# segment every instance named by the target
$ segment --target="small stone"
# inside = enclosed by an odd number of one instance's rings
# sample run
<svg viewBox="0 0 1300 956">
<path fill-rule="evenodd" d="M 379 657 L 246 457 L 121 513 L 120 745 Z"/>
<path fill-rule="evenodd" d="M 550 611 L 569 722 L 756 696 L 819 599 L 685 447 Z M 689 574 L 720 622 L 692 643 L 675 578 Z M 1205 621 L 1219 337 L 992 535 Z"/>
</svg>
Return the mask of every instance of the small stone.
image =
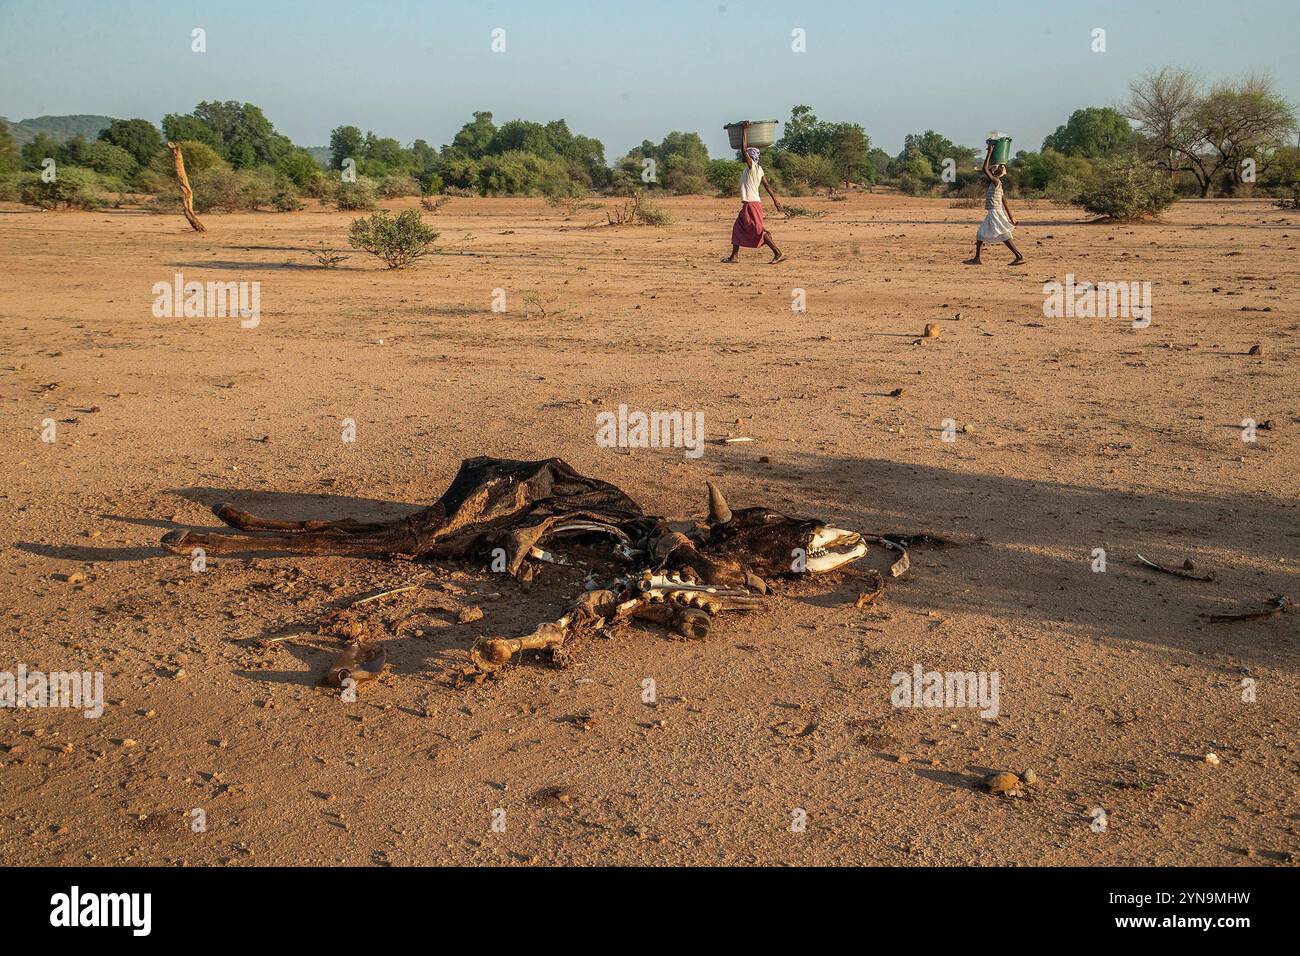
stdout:
<svg viewBox="0 0 1300 956">
<path fill-rule="evenodd" d="M 899 755 L 897 758 L 897 763 L 904 765 L 908 764 L 910 762 L 910 758 L 906 755 Z"/>
<path fill-rule="evenodd" d="M 1211 752 L 1205 755 L 1204 760 L 1205 763 L 1213 766 L 1218 766 L 1221 762 L 1219 757 L 1215 753 Z"/>
<path fill-rule="evenodd" d="M 469 607 L 461 610 L 458 615 L 457 620 L 458 624 L 467 624 L 482 619 L 485 615 L 480 607 Z"/>
<path fill-rule="evenodd" d="M 894 389 L 889 393 L 890 397 L 901 397 L 906 394 L 904 387 L 899 387 Z"/>
<path fill-rule="evenodd" d="M 1038 782 L 1038 778 L 1034 770 L 1030 769 L 1026 769 L 1021 776 L 1022 781 L 1027 785 L 1033 785 Z"/>
<path fill-rule="evenodd" d="M 80 572 L 75 572 L 62 576 L 62 580 L 69 584 L 84 584 L 86 581 L 86 575 Z"/>
<path fill-rule="evenodd" d="M 134 739 L 130 738 L 126 738 L 119 741 L 119 746 L 126 748 L 131 748 L 137 746 L 138 742 Z"/>
<path fill-rule="evenodd" d="M 1253 344 L 1247 353 L 1252 356 L 1257 356 L 1262 354 L 1263 350 L 1261 344 Z"/>
<path fill-rule="evenodd" d="M 924 338 L 936 338 L 940 336 L 941 332 L 939 326 L 934 323 L 927 323 L 924 328 L 923 335 Z"/>
</svg>

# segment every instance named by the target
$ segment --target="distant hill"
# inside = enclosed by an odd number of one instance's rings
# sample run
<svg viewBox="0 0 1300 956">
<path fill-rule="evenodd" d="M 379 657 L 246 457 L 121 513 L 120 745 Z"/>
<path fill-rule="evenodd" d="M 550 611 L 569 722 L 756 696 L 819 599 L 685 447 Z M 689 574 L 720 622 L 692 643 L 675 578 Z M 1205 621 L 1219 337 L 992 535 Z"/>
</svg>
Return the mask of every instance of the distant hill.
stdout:
<svg viewBox="0 0 1300 956">
<path fill-rule="evenodd" d="M 332 160 L 332 153 L 330 147 L 326 146 L 314 146 L 312 147 L 306 147 L 307 152 L 324 168 L 328 169 Z"/>
<path fill-rule="evenodd" d="M 94 140 L 100 132 L 111 124 L 113 117 L 94 115 L 65 115 L 61 116 L 43 116 L 16 122 L 6 120 L 15 143 L 19 148 L 43 132 L 61 143 L 78 135 L 88 140 Z"/>
</svg>

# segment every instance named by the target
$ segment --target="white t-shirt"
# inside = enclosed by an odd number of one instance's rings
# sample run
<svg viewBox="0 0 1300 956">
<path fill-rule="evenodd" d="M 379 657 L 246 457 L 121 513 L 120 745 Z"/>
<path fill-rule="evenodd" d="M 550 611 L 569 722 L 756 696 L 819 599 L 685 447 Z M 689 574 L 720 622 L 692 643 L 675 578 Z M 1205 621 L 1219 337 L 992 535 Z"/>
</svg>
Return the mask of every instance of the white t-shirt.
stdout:
<svg viewBox="0 0 1300 956">
<path fill-rule="evenodd" d="M 756 162 L 751 166 L 747 166 L 742 172 L 740 189 L 742 202 L 761 202 L 759 188 L 764 175 L 761 165 Z"/>
</svg>

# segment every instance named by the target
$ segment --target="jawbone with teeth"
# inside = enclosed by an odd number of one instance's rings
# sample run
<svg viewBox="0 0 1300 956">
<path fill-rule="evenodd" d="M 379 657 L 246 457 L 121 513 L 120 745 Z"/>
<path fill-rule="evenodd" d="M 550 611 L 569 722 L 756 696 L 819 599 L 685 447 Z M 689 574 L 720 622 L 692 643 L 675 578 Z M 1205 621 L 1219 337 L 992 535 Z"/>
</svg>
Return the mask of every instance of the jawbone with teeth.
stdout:
<svg viewBox="0 0 1300 956">
<path fill-rule="evenodd" d="M 822 573 L 838 569 L 866 555 L 868 548 L 861 535 L 856 532 L 830 527 L 822 527 L 812 534 L 806 550 L 807 557 L 805 566 L 808 573 Z"/>
</svg>

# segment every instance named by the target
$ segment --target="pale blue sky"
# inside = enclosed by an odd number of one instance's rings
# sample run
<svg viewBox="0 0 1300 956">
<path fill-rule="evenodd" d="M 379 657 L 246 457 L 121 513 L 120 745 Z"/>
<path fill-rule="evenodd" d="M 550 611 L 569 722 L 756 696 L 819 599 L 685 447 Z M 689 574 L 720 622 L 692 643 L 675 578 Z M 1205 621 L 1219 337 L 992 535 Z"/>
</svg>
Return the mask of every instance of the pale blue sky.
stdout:
<svg viewBox="0 0 1300 956">
<path fill-rule="evenodd" d="M 301 145 L 324 145 L 330 129 L 345 122 L 408 142 L 420 137 L 439 147 L 477 110 L 491 110 L 497 120 L 566 118 L 572 130 L 601 138 L 611 161 L 644 138 L 657 140 L 673 129 L 700 132 L 714 156 L 728 153 L 723 123 L 740 117 L 786 119 L 793 104 L 808 103 L 822 119 L 860 121 L 876 144 L 895 154 L 905 133 L 933 128 L 961 143 L 979 144 L 994 127 L 1014 135 L 1017 148 L 1034 148 L 1077 107 L 1121 102 L 1129 81 L 1147 69 L 1175 62 L 1212 78 L 1251 69 L 1271 71 L 1290 100 L 1300 102 L 1300 20 L 1294 0 L 1039 0 L 1035 2 L 932 0 L 713 0 L 533 0 L 529 2 L 282 0 L 207 2 L 175 0 L 0 0 L 0 114 L 15 120 L 43 114 L 88 113 L 159 120 L 165 112 L 188 112 L 201 99 L 249 101 L 261 106 L 279 129 Z M 207 30 L 208 53 L 190 53 L 190 31 L 197 26 Z M 1090 52 L 1091 30 L 1107 29 L 1107 53 Z M 791 52 L 791 29 L 807 31 L 807 53 Z M 507 52 L 490 52 L 491 30 L 505 28 Z"/>
</svg>

